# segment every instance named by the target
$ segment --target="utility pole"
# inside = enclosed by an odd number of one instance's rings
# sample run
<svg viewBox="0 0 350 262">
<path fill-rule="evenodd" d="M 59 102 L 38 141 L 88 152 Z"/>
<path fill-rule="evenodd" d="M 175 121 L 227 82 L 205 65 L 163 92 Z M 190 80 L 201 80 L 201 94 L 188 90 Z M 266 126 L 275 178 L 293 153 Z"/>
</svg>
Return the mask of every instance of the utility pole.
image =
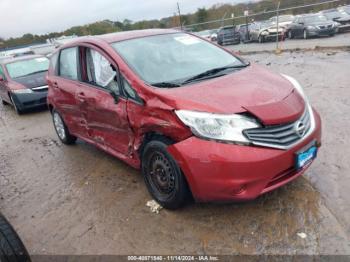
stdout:
<svg viewBox="0 0 350 262">
<path fill-rule="evenodd" d="M 280 2 L 278 2 L 276 13 L 277 17 L 276 15 L 277 21 L 276 19 L 277 25 L 277 29 L 276 44 L 276 53 L 280 53 L 281 50 L 279 48 L 279 16 Z"/>
<path fill-rule="evenodd" d="M 181 15 L 179 3 L 177 1 L 177 6 L 179 18 L 179 21 L 181 30 L 183 30 L 183 27 L 181 19 Z"/>
</svg>

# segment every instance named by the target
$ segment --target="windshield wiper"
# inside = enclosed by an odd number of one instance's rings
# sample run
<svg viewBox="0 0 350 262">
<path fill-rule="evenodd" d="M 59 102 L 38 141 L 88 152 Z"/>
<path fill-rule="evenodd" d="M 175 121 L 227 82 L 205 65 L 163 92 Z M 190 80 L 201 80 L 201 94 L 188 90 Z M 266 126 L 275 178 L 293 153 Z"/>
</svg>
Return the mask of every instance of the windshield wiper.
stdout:
<svg viewBox="0 0 350 262">
<path fill-rule="evenodd" d="M 32 75 L 40 73 L 46 72 L 49 70 L 39 70 L 41 71 L 37 71 L 21 76 L 23 77 Z"/>
<path fill-rule="evenodd" d="M 153 83 L 150 85 L 158 87 L 170 88 L 175 87 L 180 87 L 181 85 L 176 83 L 170 82 L 160 82 L 158 83 Z"/>
<path fill-rule="evenodd" d="M 244 68 L 250 65 L 247 63 L 245 64 L 230 66 L 228 66 L 216 68 L 211 69 L 199 74 L 189 78 L 182 82 L 181 84 L 185 84 L 193 82 L 199 80 L 209 78 L 218 77 L 223 75 L 224 74 L 216 75 L 219 73 L 226 70 L 231 69 L 237 69 Z"/>
</svg>

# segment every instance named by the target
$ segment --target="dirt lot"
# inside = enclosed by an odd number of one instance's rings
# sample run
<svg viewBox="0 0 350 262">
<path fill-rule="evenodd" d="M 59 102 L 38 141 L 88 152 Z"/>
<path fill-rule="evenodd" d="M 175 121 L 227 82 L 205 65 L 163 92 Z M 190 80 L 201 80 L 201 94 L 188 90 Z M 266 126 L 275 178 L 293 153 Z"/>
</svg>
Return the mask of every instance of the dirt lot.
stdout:
<svg viewBox="0 0 350 262">
<path fill-rule="evenodd" d="M 304 176 L 280 189 L 249 203 L 237 204 L 191 204 L 181 210 L 174 212 L 163 210 L 158 214 L 151 213 L 145 205 L 150 198 L 139 173 L 113 157 L 81 141 L 70 147 L 61 144 L 54 133 L 49 112 L 43 111 L 17 116 L 11 108 L 0 106 L 0 208 L 13 224 L 32 254 L 238 254 L 350 254 L 350 160 L 350 141 L 349 137 L 350 123 L 350 52 L 330 52 L 284 53 L 278 57 L 272 54 L 260 54 L 245 56 L 250 60 L 295 77 L 302 83 L 313 104 L 319 111 L 323 119 L 323 146 L 316 161 Z M 297 233 L 305 233 L 307 238 L 301 238 Z"/>
</svg>

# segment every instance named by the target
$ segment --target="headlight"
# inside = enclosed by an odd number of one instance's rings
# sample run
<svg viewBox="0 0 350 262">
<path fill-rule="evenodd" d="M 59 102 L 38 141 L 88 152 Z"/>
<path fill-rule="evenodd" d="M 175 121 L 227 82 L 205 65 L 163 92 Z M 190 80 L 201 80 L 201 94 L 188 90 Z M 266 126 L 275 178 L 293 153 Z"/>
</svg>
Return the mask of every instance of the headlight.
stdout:
<svg viewBox="0 0 350 262">
<path fill-rule="evenodd" d="M 302 87 L 297 80 L 290 76 L 282 74 L 282 76 L 286 78 L 287 80 L 291 82 L 294 87 L 305 101 L 306 110 L 310 111 L 309 112 L 310 120 L 310 128 L 308 132 L 309 134 L 314 130 L 315 126 L 315 119 L 311 104 L 310 103 Z"/>
<path fill-rule="evenodd" d="M 312 30 L 316 30 L 316 27 L 314 26 L 307 26 L 307 29 Z"/>
<path fill-rule="evenodd" d="M 30 89 L 20 89 L 16 90 L 14 90 L 11 92 L 18 94 L 23 94 L 30 93 L 34 92 Z"/>
<path fill-rule="evenodd" d="M 269 32 L 268 31 L 265 31 L 261 32 L 261 35 L 269 35 Z"/>
<path fill-rule="evenodd" d="M 213 114 L 209 113 L 192 111 L 184 110 L 175 111 L 176 114 L 184 124 L 190 127 L 194 135 L 204 138 L 217 140 L 221 141 L 234 142 L 244 144 L 248 144 L 249 140 L 243 135 L 242 131 L 246 129 L 256 128 L 260 126 L 258 122 L 254 119 L 242 115 L 234 114 L 229 115 L 219 114 Z"/>
</svg>

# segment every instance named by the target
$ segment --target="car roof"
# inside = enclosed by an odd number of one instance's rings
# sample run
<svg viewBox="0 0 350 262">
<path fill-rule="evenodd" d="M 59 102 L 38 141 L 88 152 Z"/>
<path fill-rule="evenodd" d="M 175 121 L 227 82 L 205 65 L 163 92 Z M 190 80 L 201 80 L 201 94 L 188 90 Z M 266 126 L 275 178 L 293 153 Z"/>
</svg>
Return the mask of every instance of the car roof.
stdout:
<svg viewBox="0 0 350 262">
<path fill-rule="evenodd" d="M 144 30 L 138 30 L 126 31 L 114 33 L 107 34 L 90 37 L 89 38 L 89 39 L 94 38 L 102 39 L 103 40 L 109 43 L 110 43 L 127 40 L 144 37 L 151 36 L 166 34 L 177 33 L 181 32 L 181 31 L 173 29 L 146 29 Z"/>
<path fill-rule="evenodd" d="M 14 57 L 16 58 L 11 57 L 2 59 L 0 60 L 0 64 L 6 64 L 15 62 L 20 61 L 32 59 L 37 58 L 45 57 L 46 56 L 38 55 L 23 55 L 25 56 Z"/>
</svg>

